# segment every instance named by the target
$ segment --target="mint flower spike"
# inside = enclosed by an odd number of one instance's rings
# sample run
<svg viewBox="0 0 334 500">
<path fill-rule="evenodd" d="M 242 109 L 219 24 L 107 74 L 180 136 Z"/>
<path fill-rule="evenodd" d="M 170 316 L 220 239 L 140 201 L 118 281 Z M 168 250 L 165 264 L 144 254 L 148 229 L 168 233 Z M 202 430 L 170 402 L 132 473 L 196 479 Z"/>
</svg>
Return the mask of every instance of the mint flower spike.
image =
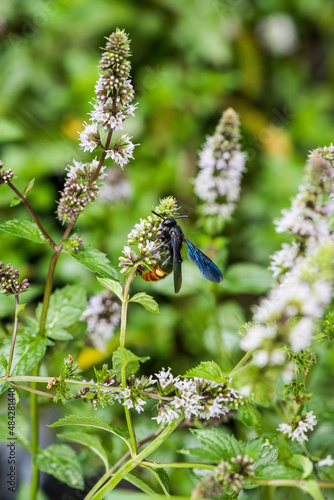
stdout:
<svg viewBox="0 0 334 500">
<path fill-rule="evenodd" d="M 19 271 L 14 269 L 9 262 L 5 267 L 3 262 L 0 260 L 0 284 L 1 292 L 6 295 L 14 295 L 16 296 L 25 291 L 30 287 L 29 283 L 27 278 L 23 279 L 20 284 L 18 280 L 19 278 Z"/>
<path fill-rule="evenodd" d="M 1 171 L 1 170 L 4 166 L 4 162 L 0 161 L 0 186 L 5 183 L 10 183 L 14 175 L 14 171 L 11 169 L 6 170 L 8 171 Z"/>
<path fill-rule="evenodd" d="M 150 215 L 145 219 L 140 219 L 140 222 L 136 224 L 128 236 L 127 243 L 122 252 L 124 256 L 119 257 L 119 267 L 122 267 L 121 272 L 127 276 L 130 272 L 133 266 L 137 264 L 137 271 L 140 275 L 147 269 L 151 269 L 154 265 L 158 264 L 161 259 L 161 246 L 160 237 L 162 233 L 160 228 L 161 220 L 154 215 Z M 160 201 L 159 205 L 155 207 L 154 211 L 166 218 L 174 217 L 178 211 L 177 200 L 173 197 L 166 197 Z M 135 250 L 129 246 L 136 246 Z"/>
<path fill-rule="evenodd" d="M 100 187 L 96 181 L 91 182 L 92 176 L 98 167 L 99 163 L 95 158 L 91 163 L 84 163 L 73 160 L 73 164 L 67 167 L 68 173 L 58 205 L 57 213 L 58 219 L 65 223 L 70 223 L 76 220 L 79 215 L 84 211 L 88 203 L 95 201 L 99 193 Z M 102 179 L 105 175 L 103 166 L 99 173 L 98 179 Z"/>
<path fill-rule="evenodd" d="M 197 176 L 194 180 L 194 190 L 199 199 L 202 200 L 201 210 L 204 216 L 208 216 L 213 215 L 218 216 L 222 219 L 228 219 L 234 210 L 240 194 L 240 183 L 242 174 L 245 170 L 245 163 L 246 157 L 244 153 L 240 151 L 239 141 L 240 137 L 238 116 L 232 108 L 228 108 L 223 114 L 216 128 L 214 136 L 208 136 L 202 150 L 199 154 L 199 165 L 200 169 Z"/>
<path fill-rule="evenodd" d="M 94 101 L 89 124 L 85 123 L 85 128 L 80 134 L 80 144 L 84 151 L 92 152 L 101 147 L 106 153 L 106 158 L 110 157 L 121 167 L 128 163 L 132 156 L 134 146 L 128 134 L 124 134 L 110 147 L 110 138 L 104 146 L 100 132 L 101 128 L 112 133 L 123 129 L 123 123 L 128 116 L 133 116 L 138 104 L 131 104 L 134 97 L 134 93 L 130 78 L 131 63 L 127 60 L 131 56 L 128 36 L 122 31 L 118 29 L 108 37 L 99 65 L 99 68 L 103 71 L 100 75 L 95 88 L 96 97 Z"/>
<path fill-rule="evenodd" d="M 272 255 L 270 268 L 273 272 L 275 278 L 280 277 L 290 270 L 299 258 L 310 253 L 319 245 L 323 243 L 333 236 L 334 208 L 334 146 L 318 148 L 310 152 L 306 165 L 304 178 L 297 195 L 292 199 L 291 208 L 282 210 L 282 217 L 275 221 L 277 233 L 285 232 L 292 235 L 297 240 L 290 245 L 284 243 L 281 250 Z"/>
</svg>

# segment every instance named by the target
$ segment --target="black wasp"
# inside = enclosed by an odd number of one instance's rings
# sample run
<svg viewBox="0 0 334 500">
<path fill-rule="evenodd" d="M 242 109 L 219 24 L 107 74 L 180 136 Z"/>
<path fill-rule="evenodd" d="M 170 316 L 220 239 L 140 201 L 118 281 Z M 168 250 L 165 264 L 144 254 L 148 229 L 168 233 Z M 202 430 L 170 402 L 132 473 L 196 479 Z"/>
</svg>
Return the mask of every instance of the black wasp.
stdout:
<svg viewBox="0 0 334 500">
<path fill-rule="evenodd" d="M 223 278 L 220 270 L 207 256 L 196 247 L 185 237 L 181 228 L 174 219 L 181 218 L 188 216 L 183 216 L 172 218 L 165 218 L 152 210 L 154 214 L 162 219 L 161 226 L 162 234 L 160 238 L 162 247 L 166 250 L 160 252 L 162 256 L 161 261 L 150 270 L 143 273 L 142 278 L 146 281 L 157 281 L 164 278 L 173 271 L 174 279 L 174 290 L 176 294 L 180 291 L 182 283 L 182 278 L 181 263 L 182 261 L 181 254 L 182 245 L 185 240 L 188 250 L 188 259 L 197 265 L 203 277 L 212 282 L 219 283 Z"/>
</svg>

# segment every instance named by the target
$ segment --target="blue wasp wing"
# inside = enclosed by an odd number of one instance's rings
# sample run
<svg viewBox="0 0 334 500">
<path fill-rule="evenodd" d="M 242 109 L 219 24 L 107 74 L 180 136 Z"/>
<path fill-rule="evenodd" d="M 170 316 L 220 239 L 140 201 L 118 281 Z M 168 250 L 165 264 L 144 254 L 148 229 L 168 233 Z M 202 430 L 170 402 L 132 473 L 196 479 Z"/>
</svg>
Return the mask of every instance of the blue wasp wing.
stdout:
<svg viewBox="0 0 334 500">
<path fill-rule="evenodd" d="M 215 283 L 219 283 L 223 279 L 222 274 L 218 267 L 202 252 L 196 247 L 186 238 L 184 239 L 188 248 L 188 256 L 189 260 L 196 264 L 200 271 L 203 277 L 210 281 Z"/>
<path fill-rule="evenodd" d="M 171 231 L 171 242 L 173 253 L 173 266 L 174 286 L 174 290 L 176 294 L 180 291 L 182 283 L 182 275 L 181 264 L 182 260 L 181 256 L 182 240 L 181 241 L 177 234 Z"/>
</svg>

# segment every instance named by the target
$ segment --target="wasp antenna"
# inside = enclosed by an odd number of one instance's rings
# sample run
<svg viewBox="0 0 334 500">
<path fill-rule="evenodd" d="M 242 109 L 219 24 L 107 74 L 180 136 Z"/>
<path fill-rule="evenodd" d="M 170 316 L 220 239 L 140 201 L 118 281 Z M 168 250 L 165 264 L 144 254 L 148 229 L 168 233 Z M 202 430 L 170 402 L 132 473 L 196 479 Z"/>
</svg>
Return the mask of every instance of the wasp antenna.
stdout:
<svg viewBox="0 0 334 500">
<path fill-rule="evenodd" d="M 188 215 L 180 215 L 182 216 L 177 216 L 173 218 L 175 219 L 184 218 L 188 218 Z"/>
<path fill-rule="evenodd" d="M 163 219 L 165 218 L 161 215 L 152 210 L 151 212 L 162 219 Z"/>
</svg>

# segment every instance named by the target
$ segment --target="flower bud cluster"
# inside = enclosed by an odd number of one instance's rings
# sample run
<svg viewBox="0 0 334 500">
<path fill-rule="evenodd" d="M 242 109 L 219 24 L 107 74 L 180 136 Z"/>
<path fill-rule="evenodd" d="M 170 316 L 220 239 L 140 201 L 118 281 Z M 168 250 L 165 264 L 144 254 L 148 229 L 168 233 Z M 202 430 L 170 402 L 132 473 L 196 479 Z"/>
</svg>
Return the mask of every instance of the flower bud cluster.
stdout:
<svg viewBox="0 0 334 500">
<path fill-rule="evenodd" d="M 30 285 L 27 278 L 23 279 L 20 284 L 18 280 L 19 278 L 19 271 L 14 269 L 15 268 L 8 263 L 5 267 L 3 262 L 0 260 L 0 284 L 1 292 L 6 295 L 17 295 L 27 290 Z"/>
<path fill-rule="evenodd" d="M 0 163 L 0 186 L 5 183 L 11 182 L 12 179 L 14 175 L 14 171 L 11 169 L 6 170 L 8 171 L 1 171 L 2 167 L 3 169 L 4 164 L 1 160 Z"/>
<path fill-rule="evenodd" d="M 162 219 L 157 218 L 154 214 L 154 216 L 149 216 L 145 219 L 140 219 L 140 223 L 136 224 L 128 236 L 127 244 L 123 250 L 124 258 L 122 255 L 119 259 L 119 265 L 122 269 L 121 272 L 128 275 L 134 265 L 137 265 L 138 272 L 141 273 L 155 265 L 159 262 L 166 249 L 161 243 L 160 239 L 162 234 L 161 227 Z M 165 218 L 169 218 L 175 216 L 178 210 L 177 201 L 172 197 L 168 197 L 163 199 L 154 211 Z M 128 245 L 136 245 L 136 251 L 135 251 Z"/>
<path fill-rule="evenodd" d="M 80 134 L 80 143 L 84 151 L 93 151 L 100 147 L 106 152 L 106 158 L 110 157 L 118 164 L 122 167 L 127 163 L 132 156 L 134 146 L 131 141 L 131 139 L 127 134 L 123 134 L 119 140 L 110 147 L 110 137 L 104 145 L 100 131 L 102 129 L 110 132 L 114 132 L 123 128 L 122 124 L 126 118 L 130 115 L 134 116 L 136 105 L 131 104 L 134 94 L 130 78 L 131 65 L 127 58 L 131 56 L 128 36 L 121 30 L 118 29 L 108 37 L 99 66 L 103 72 L 100 76 L 95 89 L 96 98 L 93 105 L 94 109 L 91 113 L 90 124 L 85 124 L 85 129 Z"/>
<path fill-rule="evenodd" d="M 236 457 L 232 457 L 229 462 L 223 461 L 216 467 L 215 471 L 215 475 L 218 481 L 222 483 L 225 488 L 229 491 L 238 492 L 242 489 L 246 477 L 253 476 L 255 472 L 254 467 L 254 461 L 247 455 L 241 455 L 241 454 Z"/>
<path fill-rule="evenodd" d="M 64 187 L 58 205 L 57 214 L 59 219 L 64 223 L 69 223 L 76 220 L 76 219 L 85 209 L 88 203 L 92 202 L 97 198 L 100 188 L 96 181 L 91 182 L 90 180 L 98 167 L 99 162 L 95 159 L 90 163 L 82 163 L 74 160 L 72 165 L 67 167 L 68 172 Z M 102 168 L 99 174 L 99 179 L 102 179 L 105 175 Z"/>
<path fill-rule="evenodd" d="M 292 422 L 288 424 L 284 423 L 280 424 L 277 430 L 289 435 L 288 436 L 292 441 L 296 440 L 301 443 L 308 440 L 306 433 L 309 431 L 313 431 L 314 427 L 317 423 L 316 417 L 312 410 L 302 417 L 298 415 L 294 418 Z"/>
<path fill-rule="evenodd" d="M 240 194 L 240 183 L 242 174 L 245 170 L 245 154 L 240 151 L 239 138 L 239 120 L 237 115 L 233 109 L 229 108 L 224 112 L 213 136 L 208 137 L 203 149 L 199 155 L 199 165 L 200 169 L 198 174 L 194 181 L 194 189 L 196 194 L 202 201 L 202 211 L 204 215 L 216 215 L 223 219 L 228 219 L 234 210 Z"/>
<path fill-rule="evenodd" d="M 236 496 L 244 486 L 246 480 L 255 475 L 254 463 L 252 459 L 246 455 L 240 455 L 233 457 L 229 461 L 221 461 L 215 469 L 214 474 L 208 474 L 201 482 L 197 484 L 192 493 L 192 498 L 206 498 L 210 499 L 215 498 L 227 498 L 225 495 L 232 498 L 236 498 Z"/>
<path fill-rule="evenodd" d="M 107 290 L 100 294 L 90 297 L 88 304 L 80 319 L 87 322 L 87 329 L 88 335 L 87 340 L 96 348 L 102 352 L 104 352 L 109 341 L 113 336 L 115 328 L 119 325 L 121 316 L 121 307 L 119 303 L 115 301 L 115 296 Z"/>
</svg>

